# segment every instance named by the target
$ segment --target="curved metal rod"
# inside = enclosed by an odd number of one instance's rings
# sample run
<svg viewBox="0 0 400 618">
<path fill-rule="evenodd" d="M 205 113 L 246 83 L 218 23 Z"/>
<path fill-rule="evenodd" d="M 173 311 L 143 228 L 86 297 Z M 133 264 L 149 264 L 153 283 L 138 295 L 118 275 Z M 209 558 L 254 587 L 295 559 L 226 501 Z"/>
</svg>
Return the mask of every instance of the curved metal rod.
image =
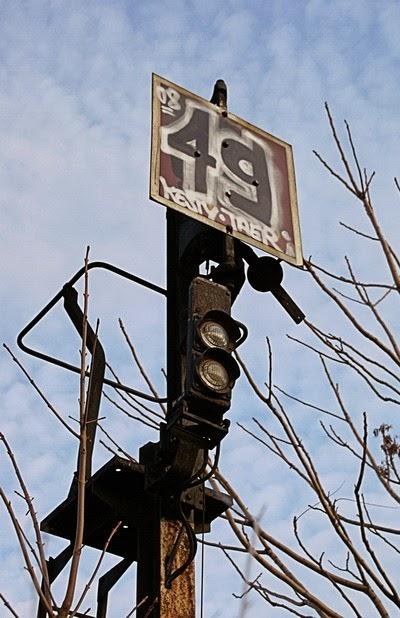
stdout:
<svg viewBox="0 0 400 618">
<path fill-rule="evenodd" d="M 236 319 L 236 323 L 242 331 L 242 333 L 240 337 L 236 343 L 235 348 L 239 347 L 247 338 L 248 336 L 248 330 L 246 326 L 241 322 L 237 320 Z"/>
<path fill-rule="evenodd" d="M 39 322 L 56 304 L 65 294 L 65 288 L 70 288 L 85 273 L 85 267 L 82 267 L 63 287 L 35 317 L 22 329 L 17 338 L 17 343 L 20 349 L 30 355 L 73 372 L 79 374 L 81 371 L 79 367 L 72 365 L 54 357 L 52 357 L 27 346 L 23 341 L 25 337 Z M 87 271 L 96 268 L 102 268 L 145 287 L 162 295 L 167 296 L 167 290 L 145 280 L 119 268 L 105 262 L 97 261 L 88 264 Z M 147 394 L 110 379 L 104 378 L 104 383 L 115 388 L 152 402 L 161 403 L 167 402 L 167 398 L 158 398 Z M 90 372 L 86 372 L 86 376 L 90 376 Z"/>
</svg>

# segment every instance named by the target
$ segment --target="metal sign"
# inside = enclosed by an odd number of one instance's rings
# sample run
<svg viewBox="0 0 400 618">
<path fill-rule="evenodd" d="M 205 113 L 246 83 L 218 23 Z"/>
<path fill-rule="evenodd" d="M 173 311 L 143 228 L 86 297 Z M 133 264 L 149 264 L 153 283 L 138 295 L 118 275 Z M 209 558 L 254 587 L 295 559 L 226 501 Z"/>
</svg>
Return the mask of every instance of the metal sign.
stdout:
<svg viewBox="0 0 400 618">
<path fill-rule="evenodd" d="M 259 248 L 294 265 L 301 266 L 303 262 L 298 215 L 292 150 L 290 145 L 211 103 L 153 73 L 151 182 L 150 195 L 152 199 Z"/>
</svg>

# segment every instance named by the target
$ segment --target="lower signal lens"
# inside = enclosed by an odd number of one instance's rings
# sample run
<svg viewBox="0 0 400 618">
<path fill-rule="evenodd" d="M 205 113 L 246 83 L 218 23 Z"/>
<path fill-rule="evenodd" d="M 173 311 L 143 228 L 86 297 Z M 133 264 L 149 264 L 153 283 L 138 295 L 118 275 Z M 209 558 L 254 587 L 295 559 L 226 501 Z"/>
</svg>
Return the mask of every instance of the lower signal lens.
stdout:
<svg viewBox="0 0 400 618">
<path fill-rule="evenodd" d="M 229 385 L 230 380 L 229 375 L 225 367 L 219 362 L 214 359 L 205 359 L 201 361 L 198 369 L 200 377 L 207 387 L 218 392 L 225 390 Z"/>
</svg>

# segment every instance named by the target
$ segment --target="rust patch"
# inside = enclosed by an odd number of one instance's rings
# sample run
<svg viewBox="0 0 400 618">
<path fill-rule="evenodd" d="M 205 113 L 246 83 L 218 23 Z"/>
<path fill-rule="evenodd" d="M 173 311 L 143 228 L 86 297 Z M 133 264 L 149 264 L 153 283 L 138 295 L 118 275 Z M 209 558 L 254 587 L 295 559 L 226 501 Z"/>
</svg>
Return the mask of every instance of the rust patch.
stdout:
<svg viewBox="0 0 400 618">
<path fill-rule="evenodd" d="M 194 562 L 178 577 L 173 581 L 170 589 L 166 589 L 164 585 L 165 581 L 165 560 L 170 554 L 181 528 L 181 523 L 176 521 L 170 521 L 163 519 L 160 523 L 160 548 L 161 554 L 160 566 L 161 572 L 160 609 L 160 618 L 195 618 L 195 569 Z M 172 569 L 174 570 L 183 564 L 188 555 L 189 549 L 188 538 L 183 531 L 172 565 Z"/>
</svg>

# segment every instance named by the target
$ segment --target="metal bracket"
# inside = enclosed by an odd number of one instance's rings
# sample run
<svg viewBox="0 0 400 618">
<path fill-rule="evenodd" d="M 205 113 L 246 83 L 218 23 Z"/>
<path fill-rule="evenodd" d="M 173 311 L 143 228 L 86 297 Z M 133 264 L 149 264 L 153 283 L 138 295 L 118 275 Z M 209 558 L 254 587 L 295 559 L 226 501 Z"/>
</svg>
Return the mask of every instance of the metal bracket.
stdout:
<svg viewBox="0 0 400 618">
<path fill-rule="evenodd" d="M 65 298 L 66 290 L 70 289 L 82 276 L 85 272 L 85 267 L 82 267 L 61 289 L 37 315 L 22 329 L 17 338 L 17 343 L 21 350 L 30 355 L 73 372 L 79 374 L 81 369 L 57 358 L 45 354 L 27 346 L 23 341 L 25 337 L 39 322 L 57 303 L 61 298 Z M 102 268 L 158 293 L 167 296 L 167 291 L 160 287 L 143 279 L 110 264 L 103 262 L 92 262 L 87 265 L 87 271 L 96 268 Z M 167 398 L 157 398 L 110 379 L 104 378 L 103 383 L 115 388 L 152 402 L 167 402 Z M 85 374 L 90 377 L 90 371 Z"/>
<path fill-rule="evenodd" d="M 100 578 L 98 582 L 97 603 L 97 607 L 96 618 L 106 618 L 107 612 L 108 595 L 110 591 L 133 562 L 133 558 L 125 558 L 113 567 Z M 49 580 L 49 584 L 51 585 L 67 564 L 71 557 L 73 552 L 73 544 L 71 543 L 54 558 L 50 557 L 47 561 Z M 37 613 L 37 618 L 46 618 L 48 612 L 40 600 Z M 87 613 L 83 614 L 79 612 L 74 614 L 76 616 L 90 618 Z M 44 590 L 45 583 L 42 580 L 42 590 Z"/>
<path fill-rule="evenodd" d="M 106 361 L 103 348 L 96 334 L 87 322 L 86 337 L 86 344 L 92 356 L 91 368 L 88 393 L 85 412 L 87 424 L 86 468 L 86 481 L 91 477 L 92 457 L 96 431 L 106 365 Z M 84 315 L 78 304 L 78 293 L 72 286 L 68 285 L 63 288 L 64 294 L 64 307 L 67 313 L 82 339 L 84 335 L 83 328 L 83 323 Z M 78 470 L 79 468 L 79 456 L 78 458 Z"/>
<path fill-rule="evenodd" d="M 181 436 L 195 444 L 200 448 L 211 450 L 215 448 L 227 434 L 229 429 L 230 423 L 229 419 L 223 419 L 221 423 L 217 423 L 191 412 L 188 403 L 182 398 L 176 405 L 167 425 L 167 429 L 170 434 L 177 437 Z"/>
<path fill-rule="evenodd" d="M 114 566 L 99 579 L 98 585 L 96 618 L 106 618 L 107 612 L 108 595 L 113 586 L 115 585 L 130 566 L 132 564 L 133 560 L 129 558 L 125 558 Z"/>
</svg>

